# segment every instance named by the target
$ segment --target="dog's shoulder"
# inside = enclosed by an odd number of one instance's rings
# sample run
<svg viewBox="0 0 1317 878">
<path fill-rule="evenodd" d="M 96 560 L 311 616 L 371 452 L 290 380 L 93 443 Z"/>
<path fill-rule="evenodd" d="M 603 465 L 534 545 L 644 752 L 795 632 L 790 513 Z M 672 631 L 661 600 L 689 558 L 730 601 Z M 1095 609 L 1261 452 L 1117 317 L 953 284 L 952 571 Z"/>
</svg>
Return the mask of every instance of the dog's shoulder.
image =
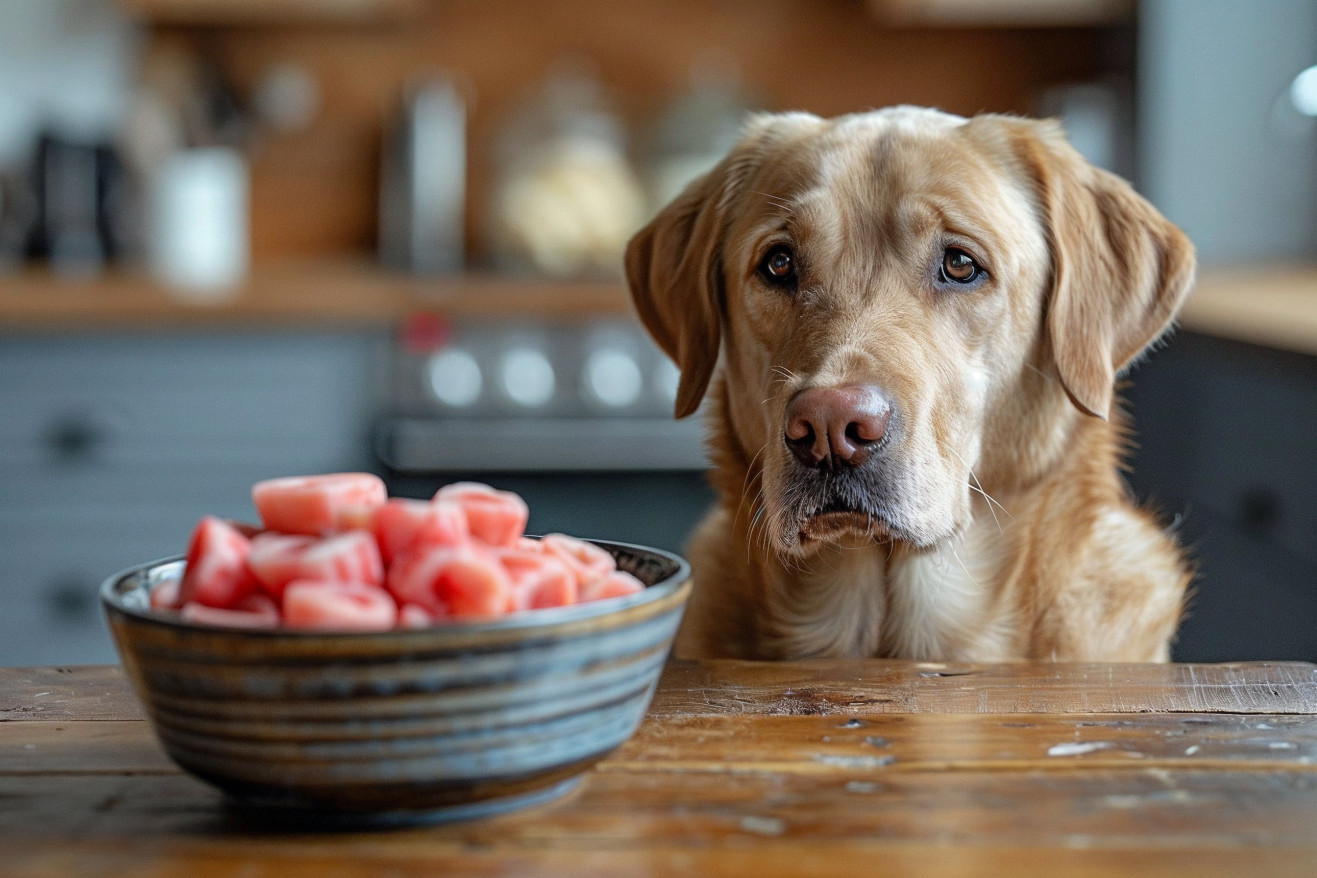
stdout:
<svg viewBox="0 0 1317 878">
<path fill-rule="evenodd" d="M 1099 447 L 1113 449 L 1101 455 L 1091 454 L 1093 442 L 1076 441 L 1071 466 L 1062 469 L 1038 494 L 1026 513 L 1029 541 L 1023 553 L 1020 574 L 1026 581 L 1022 590 L 1030 605 L 1023 608 L 1035 622 L 1030 638 L 1030 657 L 1065 660 L 1147 661 L 1167 659 L 1168 643 L 1178 623 L 1191 573 L 1183 552 L 1174 537 L 1152 513 L 1134 503 L 1116 467 L 1123 441 L 1123 427 L 1086 419 L 1083 431 L 1097 435 Z"/>
</svg>

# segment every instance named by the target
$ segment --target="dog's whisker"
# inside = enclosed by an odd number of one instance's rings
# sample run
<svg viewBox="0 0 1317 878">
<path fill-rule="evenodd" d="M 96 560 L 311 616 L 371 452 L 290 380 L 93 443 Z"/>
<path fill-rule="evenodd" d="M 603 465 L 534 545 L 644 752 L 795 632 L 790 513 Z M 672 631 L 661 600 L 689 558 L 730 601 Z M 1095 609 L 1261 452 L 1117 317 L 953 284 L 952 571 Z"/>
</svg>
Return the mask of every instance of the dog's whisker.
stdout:
<svg viewBox="0 0 1317 878">
<path fill-rule="evenodd" d="M 756 464 L 768 446 L 768 442 L 765 442 L 752 458 L 747 467 L 741 490 L 741 501 L 737 509 L 736 518 L 740 517 L 746 499 L 749 493 L 749 487 L 752 478 L 758 478 L 760 482 L 760 487 L 756 497 L 762 498 L 762 473 L 756 469 Z"/>
<path fill-rule="evenodd" d="M 774 367 L 772 372 L 775 376 L 769 383 L 769 390 L 775 390 L 778 385 L 783 385 L 800 380 L 798 376 L 788 370 L 778 367 Z"/>
<path fill-rule="evenodd" d="M 962 560 L 954 547 L 949 547 L 950 552 L 964 572 L 970 584 L 972 585 L 976 592 L 981 590 L 977 581 Z"/>
<path fill-rule="evenodd" d="M 971 470 L 970 472 L 971 477 L 974 478 L 976 485 L 973 489 L 979 493 L 988 501 L 990 510 L 994 506 L 1009 518 L 1014 519 L 1013 514 L 1002 504 L 983 489 L 981 483 Z"/>
<path fill-rule="evenodd" d="M 1004 532 L 994 507 L 999 508 L 1009 519 L 1014 517 L 1003 505 L 984 490 L 980 481 L 971 468 L 960 454 L 953 449 L 947 449 L 953 455 L 965 466 L 973 483 L 967 487 L 983 496 L 987 502 L 989 511 L 1000 533 Z"/>
<path fill-rule="evenodd" d="M 747 536 L 747 549 L 757 546 L 762 554 L 769 554 L 769 535 L 767 505 L 764 501 L 762 481 L 751 502 L 755 511 L 749 524 Z"/>
<path fill-rule="evenodd" d="M 1022 365 L 1028 370 L 1036 374 L 1045 380 L 1050 381 L 1054 380 L 1054 376 L 1048 374 L 1039 369 L 1032 364 L 1027 362 Z"/>
<path fill-rule="evenodd" d="M 980 488 L 973 485 L 969 485 L 970 489 L 986 498 L 989 502 L 988 507 L 999 533 L 1005 533 L 992 506 L 993 500 L 989 495 Z"/>
<path fill-rule="evenodd" d="M 790 215 L 794 212 L 794 206 L 780 197 L 759 191 L 754 191 L 754 193 L 762 196 L 768 200 L 770 204 L 780 208 Z"/>
</svg>

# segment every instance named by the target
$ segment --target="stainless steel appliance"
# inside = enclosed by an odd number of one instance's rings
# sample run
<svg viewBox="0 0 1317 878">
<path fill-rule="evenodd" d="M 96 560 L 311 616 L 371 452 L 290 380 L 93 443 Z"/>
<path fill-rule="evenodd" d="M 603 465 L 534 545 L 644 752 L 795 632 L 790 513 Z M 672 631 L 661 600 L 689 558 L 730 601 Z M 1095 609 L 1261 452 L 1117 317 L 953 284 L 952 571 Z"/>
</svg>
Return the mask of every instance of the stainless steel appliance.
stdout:
<svg viewBox="0 0 1317 878">
<path fill-rule="evenodd" d="M 455 323 L 434 322 L 405 329 L 394 355 L 390 412 L 377 430 L 376 450 L 393 494 L 427 496 L 445 482 L 471 478 L 521 493 L 531 505 L 531 532 L 563 531 L 585 536 L 637 542 L 680 551 L 692 527 L 713 500 L 703 475 L 706 467 L 700 419 L 672 420 L 678 371 L 631 320 L 607 319 L 551 323 L 511 319 Z"/>
</svg>

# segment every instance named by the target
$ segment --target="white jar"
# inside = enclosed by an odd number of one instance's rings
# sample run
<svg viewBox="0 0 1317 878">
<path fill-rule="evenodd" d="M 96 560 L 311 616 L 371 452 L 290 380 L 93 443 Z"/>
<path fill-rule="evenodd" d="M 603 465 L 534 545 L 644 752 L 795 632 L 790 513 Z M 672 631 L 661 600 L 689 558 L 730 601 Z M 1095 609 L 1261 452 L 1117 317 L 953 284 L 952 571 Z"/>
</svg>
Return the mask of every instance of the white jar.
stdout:
<svg viewBox="0 0 1317 878">
<path fill-rule="evenodd" d="M 157 170 L 151 193 L 148 223 L 148 251 L 152 273 L 182 299 L 200 303 L 229 299 L 247 275 L 250 262 L 249 175 L 246 161 L 239 151 L 224 147 L 207 147 L 182 150 L 168 157 Z"/>
</svg>

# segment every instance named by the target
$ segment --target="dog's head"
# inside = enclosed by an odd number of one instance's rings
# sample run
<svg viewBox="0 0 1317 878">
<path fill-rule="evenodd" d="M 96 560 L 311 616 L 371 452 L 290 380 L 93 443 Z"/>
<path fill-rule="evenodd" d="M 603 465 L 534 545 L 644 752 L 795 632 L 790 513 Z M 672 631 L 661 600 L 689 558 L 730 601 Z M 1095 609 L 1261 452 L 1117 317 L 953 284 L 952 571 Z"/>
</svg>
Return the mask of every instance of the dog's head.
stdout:
<svg viewBox="0 0 1317 878">
<path fill-rule="evenodd" d="M 1195 262 L 1189 240 L 1122 181 L 1084 162 L 1055 124 L 991 115 L 968 120 L 934 111 L 903 107 L 827 120 L 800 113 L 753 118 L 740 144 L 714 170 L 695 182 L 630 241 L 626 261 L 629 282 L 641 319 L 682 371 L 675 413 L 684 417 L 698 407 L 716 373 L 725 384 L 726 429 L 756 469 L 766 535 L 783 555 L 805 555 L 822 543 L 893 539 L 927 547 L 957 532 L 971 517 L 971 490 L 1009 490 L 1038 477 L 1055 462 L 1076 419 L 1109 416 L 1115 376 L 1164 332 L 1191 283 Z"/>
</svg>

